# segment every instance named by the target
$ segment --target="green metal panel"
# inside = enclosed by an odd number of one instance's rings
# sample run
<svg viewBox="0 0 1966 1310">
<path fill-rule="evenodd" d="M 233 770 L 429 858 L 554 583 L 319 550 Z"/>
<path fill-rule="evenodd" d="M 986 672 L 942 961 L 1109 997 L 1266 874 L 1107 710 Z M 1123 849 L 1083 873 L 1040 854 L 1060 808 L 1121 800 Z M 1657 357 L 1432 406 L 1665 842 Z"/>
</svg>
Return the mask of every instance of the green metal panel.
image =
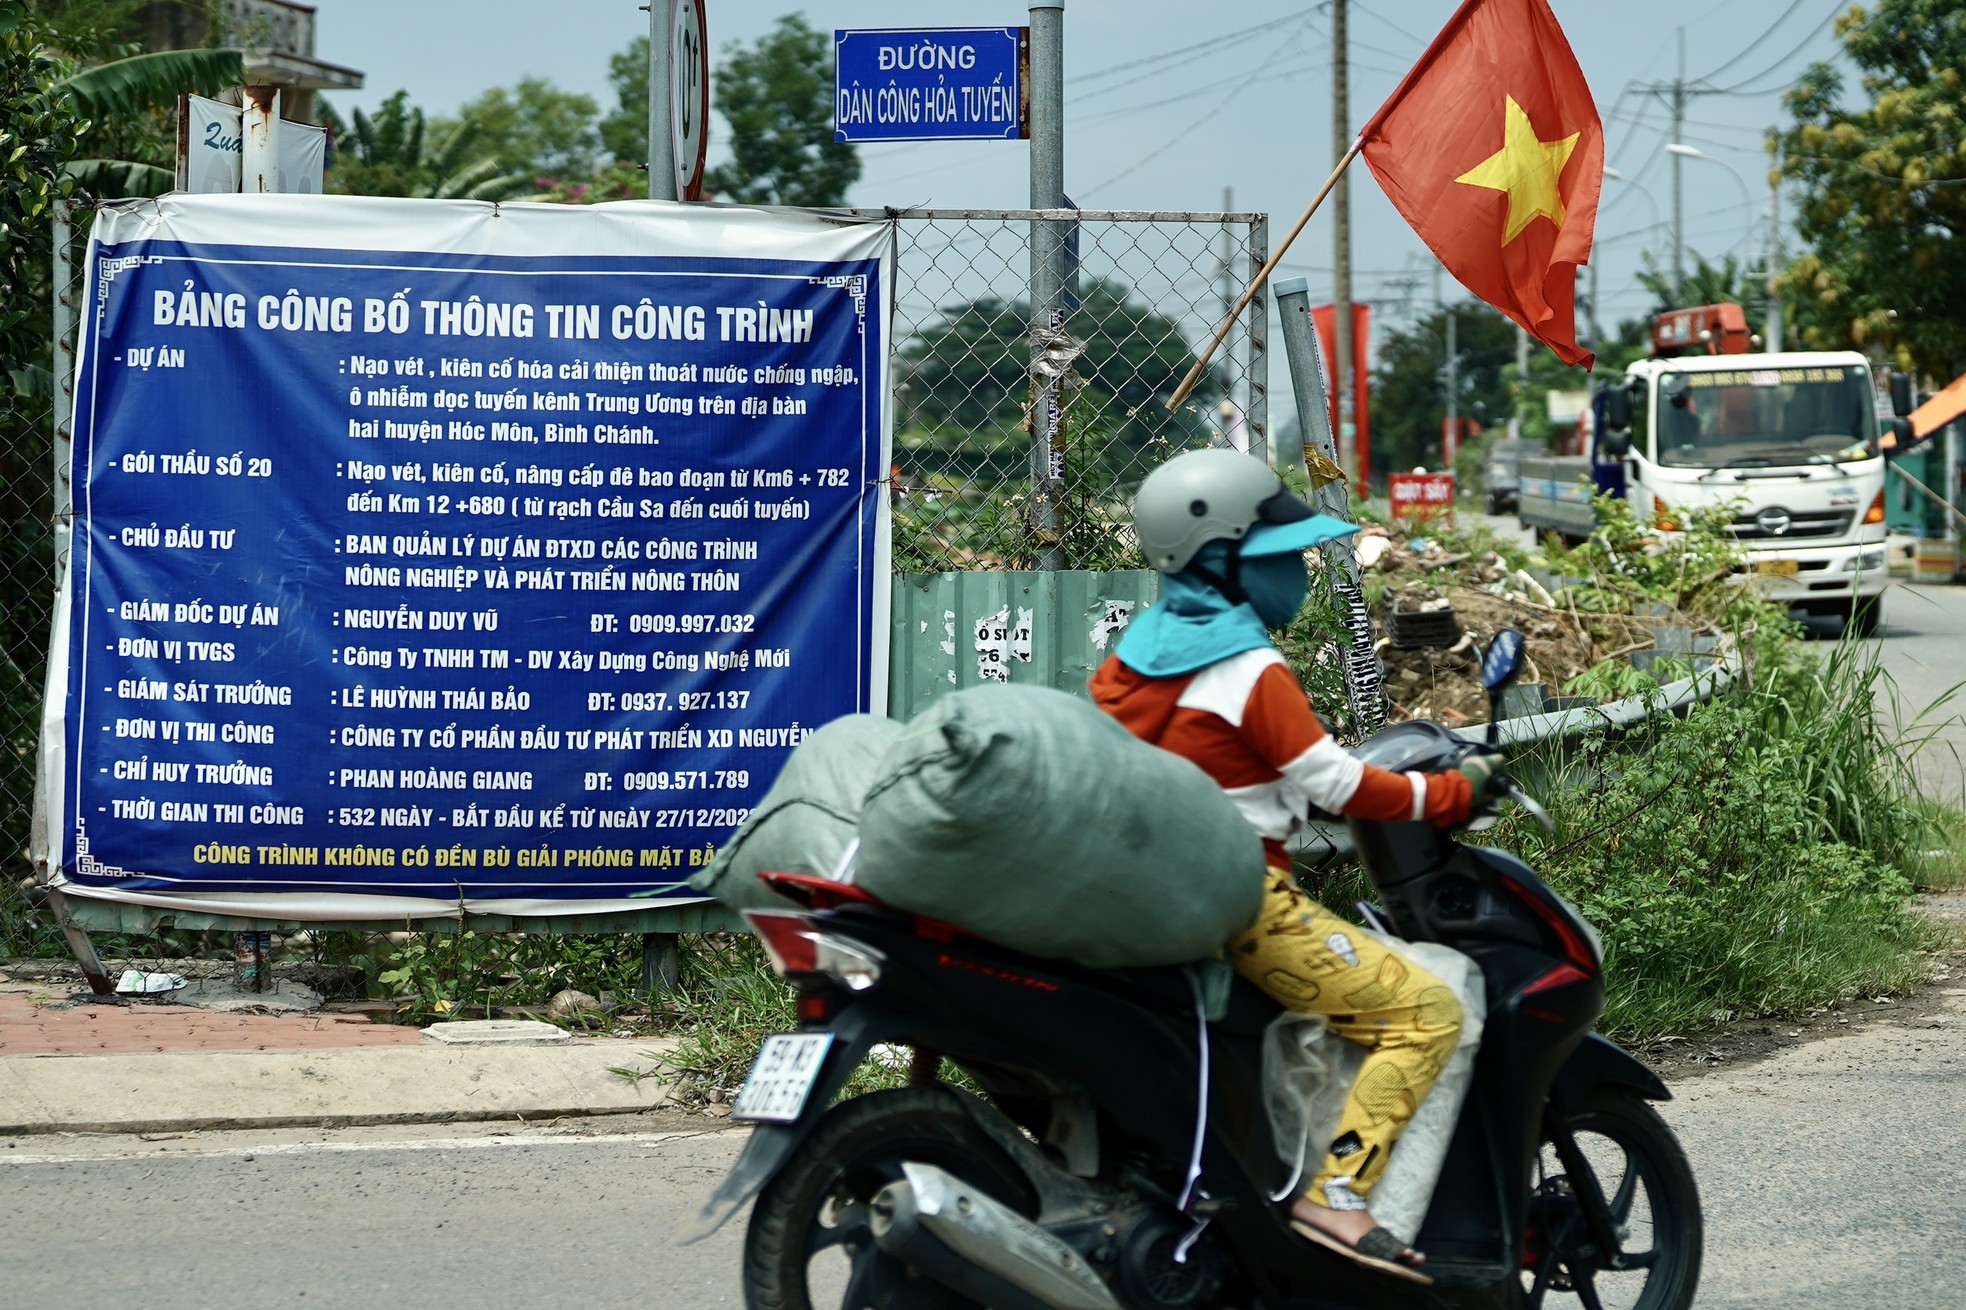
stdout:
<svg viewBox="0 0 1966 1310">
<path fill-rule="evenodd" d="M 1902 477 L 1887 472 L 1885 484 L 1887 525 L 1889 531 L 1921 539 L 1944 539 L 1948 525 L 1946 512 Z M 1921 483 L 1943 494 L 1946 481 L 1944 464 L 1945 444 L 1941 437 L 1891 461 Z"/>
<path fill-rule="evenodd" d="M 1047 686 L 1079 695 L 1129 619 L 1157 599 L 1159 574 L 1147 570 L 1105 571 L 902 574 L 894 577 L 888 715 L 907 721 L 949 692 L 994 681 Z"/>
</svg>

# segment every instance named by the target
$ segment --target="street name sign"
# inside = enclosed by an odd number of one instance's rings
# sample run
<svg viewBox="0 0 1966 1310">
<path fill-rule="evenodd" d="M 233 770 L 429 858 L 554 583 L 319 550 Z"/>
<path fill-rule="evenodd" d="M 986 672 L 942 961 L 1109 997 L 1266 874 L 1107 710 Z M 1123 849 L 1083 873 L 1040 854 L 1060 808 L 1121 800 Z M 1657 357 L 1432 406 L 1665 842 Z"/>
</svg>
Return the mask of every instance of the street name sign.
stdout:
<svg viewBox="0 0 1966 1310">
<path fill-rule="evenodd" d="M 838 142 L 988 139 L 1020 139 L 1028 136 L 1028 84 L 1029 28 L 973 28 L 836 30 L 835 136 Z"/>
</svg>

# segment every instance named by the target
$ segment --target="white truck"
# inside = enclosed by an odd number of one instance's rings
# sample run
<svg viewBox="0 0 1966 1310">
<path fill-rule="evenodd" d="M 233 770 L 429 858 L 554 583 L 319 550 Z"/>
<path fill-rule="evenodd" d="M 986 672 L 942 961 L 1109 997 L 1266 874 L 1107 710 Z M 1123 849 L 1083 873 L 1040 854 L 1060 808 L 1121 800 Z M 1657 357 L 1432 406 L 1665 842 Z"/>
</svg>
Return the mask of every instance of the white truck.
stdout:
<svg viewBox="0 0 1966 1310">
<path fill-rule="evenodd" d="M 1746 569 L 1769 600 L 1815 615 L 1836 615 L 1858 636 L 1875 631 L 1887 577 L 1883 458 L 1879 443 L 1879 409 L 1870 363 L 1858 352 L 1748 353 L 1751 341 L 1739 305 L 1721 305 L 1661 315 L 1654 329 L 1654 356 L 1632 363 L 1621 382 L 1601 387 L 1594 404 L 1592 439 L 1586 455 L 1523 460 L 1518 517 L 1523 525 L 1576 541 L 1596 527 L 1592 496 L 1600 491 L 1628 499 L 1636 516 L 1672 532 L 1692 510 L 1729 506 L 1730 530 L 1747 552 Z M 1909 410 L 1909 377 L 1892 377 L 1892 410 L 1901 415 Z"/>
</svg>

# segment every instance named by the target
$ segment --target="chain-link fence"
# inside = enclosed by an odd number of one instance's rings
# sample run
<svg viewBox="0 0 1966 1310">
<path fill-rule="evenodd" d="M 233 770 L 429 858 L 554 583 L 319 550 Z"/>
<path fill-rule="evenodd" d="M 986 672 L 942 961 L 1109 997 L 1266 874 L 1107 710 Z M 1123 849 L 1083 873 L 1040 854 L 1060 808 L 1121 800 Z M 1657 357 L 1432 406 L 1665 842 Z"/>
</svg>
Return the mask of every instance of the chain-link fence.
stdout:
<svg viewBox="0 0 1966 1310">
<path fill-rule="evenodd" d="M 1197 355 L 1267 255 L 1263 214 L 1113 211 L 885 210 L 898 223 L 894 380 L 894 558 L 896 572 L 1140 567 L 1125 509 L 1132 490 L 1148 470 L 1178 450 L 1214 442 L 1263 453 L 1268 427 L 1266 301 L 1257 297 L 1191 395 L 1175 413 L 1164 407 Z"/>
<path fill-rule="evenodd" d="M 54 257 L 45 274 L 28 285 L 6 287 L 4 313 L 23 313 L 47 327 L 43 339 L 59 345 L 43 358 L 17 362 L 0 380 L 0 879 L 0 955 L 40 955 L 62 952 L 61 934 L 32 891 L 33 869 L 28 856 L 46 656 L 55 591 L 54 440 L 72 382 L 72 368 L 62 367 L 62 353 L 74 350 L 74 309 L 79 305 L 82 233 L 63 215 L 54 225 Z"/>
</svg>

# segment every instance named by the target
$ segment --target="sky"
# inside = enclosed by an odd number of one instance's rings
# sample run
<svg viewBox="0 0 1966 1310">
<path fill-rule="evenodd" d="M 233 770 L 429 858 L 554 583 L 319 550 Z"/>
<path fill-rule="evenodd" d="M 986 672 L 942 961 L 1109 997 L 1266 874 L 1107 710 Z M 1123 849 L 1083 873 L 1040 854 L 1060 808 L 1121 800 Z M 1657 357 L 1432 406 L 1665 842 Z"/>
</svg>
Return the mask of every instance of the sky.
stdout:
<svg viewBox="0 0 1966 1310">
<path fill-rule="evenodd" d="M 1273 243 L 1294 223 L 1333 165 L 1330 6 L 1289 0 L 1065 0 L 1065 191 L 1082 208 L 1221 210 L 1227 188 L 1234 209 L 1267 211 Z M 1604 184 L 1595 251 L 1605 323 L 1643 313 L 1650 298 L 1633 280 L 1645 251 L 1669 262 L 1671 199 L 1670 117 L 1666 99 L 1643 88 L 1682 76 L 1714 90 L 1689 99 L 1680 141 L 1706 156 L 1681 160 L 1685 247 L 1707 257 L 1757 258 L 1767 245 L 1767 128 L 1784 120 L 1780 95 L 1809 63 L 1837 57 L 1832 19 L 1849 0 L 1651 0 L 1643 5 L 1551 0 L 1599 105 L 1612 169 Z M 627 0 L 316 0 L 316 57 L 365 72 L 366 87 L 335 102 L 371 108 L 399 88 L 431 114 L 449 113 L 484 90 L 536 75 L 611 105 L 606 59 L 647 28 L 647 13 Z M 862 175 L 849 200 L 864 206 L 1021 207 L 1029 201 L 1028 150 L 1022 141 L 862 145 Z M 1374 304 L 1381 323 L 1432 309 L 1437 264 L 1359 164 L 1351 170 L 1354 298 Z M 1456 0 L 1351 0 L 1349 127 L 1354 131 L 1385 99 L 1456 7 Z M 834 0 L 798 8 L 815 28 L 1026 25 L 1028 6 L 1002 0 Z M 791 6 L 784 0 L 704 0 L 711 49 L 762 36 Z M 1334 241 L 1328 215 L 1320 213 L 1292 248 L 1278 276 L 1307 277 L 1314 303 L 1331 298 Z M 711 163 L 719 158 L 723 123 L 712 116 Z M 1448 299 L 1466 295 L 1443 276 Z"/>
</svg>

